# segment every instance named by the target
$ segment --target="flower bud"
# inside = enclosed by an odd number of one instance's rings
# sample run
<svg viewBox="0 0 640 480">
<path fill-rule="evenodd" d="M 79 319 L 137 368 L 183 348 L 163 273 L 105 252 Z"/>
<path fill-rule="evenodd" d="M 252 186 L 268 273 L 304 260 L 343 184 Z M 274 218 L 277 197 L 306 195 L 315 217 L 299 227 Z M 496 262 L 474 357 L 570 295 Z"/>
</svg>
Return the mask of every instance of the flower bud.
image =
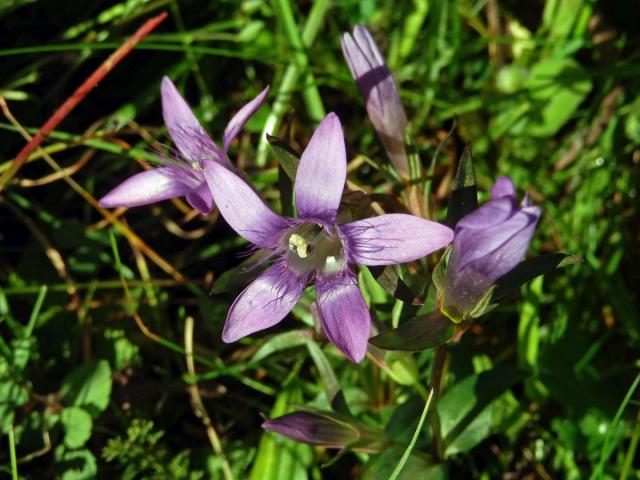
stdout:
<svg viewBox="0 0 640 480">
<path fill-rule="evenodd" d="M 320 412 L 298 411 L 265 421 L 262 426 L 265 430 L 278 433 L 296 441 L 331 448 L 346 448 L 368 452 L 379 452 L 388 447 L 388 438 L 385 432 L 369 426 L 352 416 L 335 412 Z"/>
<path fill-rule="evenodd" d="M 498 278 L 509 272 L 521 261 L 525 254 L 541 214 L 540 207 L 530 206 L 526 197 L 520 205 L 516 204 L 514 183 L 507 177 L 500 177 L 495 183 L 491 192 L 493 199 L 465 216 L 456 224 L 453 246 L 449 256 L 442 288 L 441 312 L 456 322 L 477 317 L 486 311 L 490 300 L 492 288 Z"/>
<path fill-rule="evenodd" d="M 333 448 L 341 448 L 358 440 L 359 437 L 357 429 L 346 423 L 338 421 L 328 416 L 302 411 L 298 411 L 278 417 L 274 419 L 265 421 L 262 426 L 265 430 L 278 433 L 296 441 L 305 443 Z"/>
<path fill-rule="evenodd" d="M 369 31 L 363 26 L 356 26 L 353 31 L 353 35 L 345 32 L 342 37 L 342 49 L 353 78 L 357 83 L 365 99 L 367 112 L 382 143 L 391 161 L 398 172 L 404 176 L 409 176 L 409 169 L 405 145 L 405 131 L 407 124 L 407 119 L 400 100 L 397 87 L 383 58 Z"/>
</svg>

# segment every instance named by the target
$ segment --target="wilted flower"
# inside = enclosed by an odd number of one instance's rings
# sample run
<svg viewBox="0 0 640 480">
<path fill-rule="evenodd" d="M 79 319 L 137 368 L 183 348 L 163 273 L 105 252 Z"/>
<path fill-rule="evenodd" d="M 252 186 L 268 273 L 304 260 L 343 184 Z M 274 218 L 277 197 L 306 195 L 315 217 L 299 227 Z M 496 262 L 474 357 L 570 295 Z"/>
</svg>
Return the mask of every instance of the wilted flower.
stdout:
<svg viewBox="0 0 640 480">
<path fill-rule="evenodd" d="M 232 119 L 226 127 L 223 138 L 223 149 L 219 148 L 206 133 L 187 104 L 168 77 L 163 77 L 161 88 L 163 115 L 169 135 L 177 147 L 175 159 L 160 159 L 165 165 L 136 174 L 124 181 L 100 200 L 100 205 L 107 208 L 140 206 L 180 196 L 186 196 L 188 203 L 202 214 L 207 214 L 213 209 L 213 199 L 203 174 L 203 161 L 212 160 L 227 167 L 232 167 L 227 154 L 228 146 L 264 101 L 268 93 L 269 87 L 265 88 L 257 97 L 243 107 Z"/>
<path fill-rule="evenodd" d="M 230 309 L 222 336 L 224 342 L 231 342 L 280 322 L 294 307 L 309 282 L 314 280 L 317 293 L 317 305 L 323 329 L 330 341 L 353 361 L 360 362 L 365 356 L 370 329 L 370 314 L 349 264 L 386 265 L 411 261 L 424 256 L 448 244 L 452 238 L 452 232 L 448 227 L 407 214 L 389 214 L 338 225 L 336 218 L 346 178 L 346 154 L 342 127 L 337 116 L 331 112 L 318 126 L 300 160 L 295 179 L 295 201 L 298 218 L 287 218 L 276 215 L 238 175 L 213 162 L 206 163 L 205 176 L 223 217 L 235 231 L 257 247 L 271 250 L 275 262 L 241 293 Z"/>
<path fill-rule="evenodd" d="M 513 269 L 523 259 L 541 214 L 540 207 L 530 206 L 527 197 L 518 207 L 514 183 L 507 177 L 500 177 L 495 183 L 491 192 L 492 200 L 465 216 L 456 224 L 454 240 L 446 270 L 441 311 L 455 321 L 458 321 L 481 314 L 489 299 L 490 291 L 496 280 Z"/>
<path fill-rule="evenodd" d="M 400 100 L 397 87 L 383 58 L 369 31 L 363 26 L 356 26 L 353 31 L 353 35 L 343 32 L 342 41 L 342 50 L 352 75 L 356 81 L 365 99 L 367 112 L 382 143 L 390 159 L 398 172 L 405 176 L 410 175 L 405 146 L 405 131 L 407 124 L 407 119 Z"/>
</svg>

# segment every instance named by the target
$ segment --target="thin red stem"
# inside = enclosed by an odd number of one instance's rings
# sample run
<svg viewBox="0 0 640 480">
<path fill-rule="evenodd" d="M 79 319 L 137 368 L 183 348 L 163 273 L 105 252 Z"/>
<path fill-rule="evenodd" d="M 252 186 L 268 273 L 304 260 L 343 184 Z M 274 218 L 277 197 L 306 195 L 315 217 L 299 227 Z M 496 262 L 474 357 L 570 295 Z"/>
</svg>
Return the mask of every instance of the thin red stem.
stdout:
<svg viewBox="0 0 640 480">
<path fill-rule="evenodd" d="M 46 122 L 35 136 L 24 146 L 0 180 L 0 193 L 9 180 L 16 174 L 26 161 L 29 156 L 42 142 L 47 135 L 54 130 L 100 81 L 102 81 L 119 62 L 130 53 L 132 49 L 166 18 L 167 12 L 162 12 L 161 14 L 148 20 L 122 45 L 106 59 L 54 113 Z"/>
</svg>

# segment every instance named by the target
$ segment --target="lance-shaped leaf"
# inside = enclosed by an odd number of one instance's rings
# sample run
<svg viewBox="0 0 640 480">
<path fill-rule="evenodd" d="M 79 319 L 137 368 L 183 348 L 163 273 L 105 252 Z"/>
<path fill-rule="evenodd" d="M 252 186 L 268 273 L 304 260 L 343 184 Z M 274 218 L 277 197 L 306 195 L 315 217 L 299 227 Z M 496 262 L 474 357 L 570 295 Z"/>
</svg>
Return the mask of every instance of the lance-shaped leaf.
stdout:
<svg viewBox="0 0 640 480">
<path fill-rule="evenodd" d="M 578 256 L 566 253 L 553 253 L 527 259 L 520 263 L 512 270 L 498 279 L 490 302 L 495 303 L 524 284 L 538 276 L 551 272 L 554 270 L 570 265 L 584 262 L 583 258 Z"/>
<path fill-rule="evenodd" d="M 441 433 L 446 446 L 445 453 L 449 455 L 470 450 L 488 435 L 491 426 L 492 406 L 493 402 L 520 379 L 521 375 L 515 370 L 505 367 L 498 367 L 491 370 L 470 376 L 459 382 L 444 394 L 437 405 L 438 414 L 441 420 Z"/>
<path fill-rule="evenodd" d="M 455 330 L 454 324 L 447 318 L 438 312 L 431 312 L 431 313 L 418 316 L 404 323 L 395 329 L 384 332 L 370 339 L 370 343 L 380 348 L 388 350 L 420 351 L 435 347 L 449 341 L 454 334 Z"/>
<path fill-rule="evenodd" d="M 413 304 L 420 304 L 421 302 L 418 297 L 400 278 L 394 266 L 390 265 L 385 266 L 374 266 L 362 267 L 364 268 L 368 268 L 372 275 L 388 294 L 406 303 Z"/>
<path fill-rule="evenodd" d="M 293 181 L 295 180 L 296 173 L 301 155 L 291 145 L 281 138 L 267 134 L 267 140 L 271 147 L 279 163 L 286 172 L 288 177 Z"/>
<path fill-rule="evenodd" d="M 453 228 L 461 218 L 470 213 L 478 207 L 476 182 L 471 149 L 470 145 L 467 145 L 464 150 L 459 163 L 448 208 L 447 217 L 447 224 Z"/>
</svg>

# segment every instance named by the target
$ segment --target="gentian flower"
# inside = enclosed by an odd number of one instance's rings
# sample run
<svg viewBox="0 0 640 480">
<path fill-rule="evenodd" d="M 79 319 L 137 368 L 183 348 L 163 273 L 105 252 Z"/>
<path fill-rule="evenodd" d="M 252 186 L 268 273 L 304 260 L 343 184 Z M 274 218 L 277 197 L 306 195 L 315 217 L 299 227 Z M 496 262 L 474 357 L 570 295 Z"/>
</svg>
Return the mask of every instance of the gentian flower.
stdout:
<svg viewBox="0 0 640 480">
<path fill-rule="evenodd" d="M 454 241 L 447 264 L 442 297 L 441 311 L 456 322 L 481 315 L 488 303 L 492 287 L 499 278 L 513 269 L 524 257 L 542 211 L 538 206 L 530 206 L 526 196 L 521 204 L 517 206 L 515 187 L 511 179 L 507 177 L 500 177 L 495 183 L 491 192 L 492 200 L 465 216 L 456 224 Z"/>
<path fill-rule="evenodd" d="M 367 112 L 382 143 L 392 163 L 400 174 L 404 176 L 409 176 L 409 168 L 405 146 L 405 131 L 407 124 L 407 119 L 399 97 L 398 89 L 382 56 L 369 31 L 363 26 L 356 26 L 353 31 L 353 35 L 344 32 L 342 36 L 342 49 L 353 78 L 357 83 L 365 99 Z"/>
<path fill-rule="evenodd" d="M 389 214 L 343 224 L 338 223 L 337 214 L 346 178 L 346 151 L 341 123 L 335 114 L 330 112 L 318 126 L 300 159 L 294 183 L 297 218 L 286 218 L 275 214 L 239 176 L 215 162 L 207 162 L 205 176 L 222 216 L 235 231 L 257 247 L 270 250 L 275 262 L 241 293 L 230 309 L 222 335 L 224 342 L 231 342 L 280 322 L 294 307 L 309 282 L 314 281 L 317 294 L 317 304 L 323 330 L 331 342 L 354 362 L 359 362 L 365 357 L 370 329 L 370 314 L 349 264 L 386 265 L 415 260 L 447 245 L 452 240 L 452 231 L 447 227 L 415 216 L 403 214 Z"/>
<path fill-rule="evenodd" d="M 212 160 L 230 169 L 231 163 L 227 154 L 228 146 L 261 105 L 267 96 L 269 87 L 265 88 L 257 97 L 243 107 L 232 119 L 226 127 L 223 138 L 222 150 L 212 141 L 174 85 L 168 77 L 162 79 L 161 92 L 163 115 L 169 135 L 177 147 L 175 159 L 160 159 L 165 165 L 136 174 L 124 181 L 100 200 L 100 205 L 107 208 L 140 206 L 184 195 L 188 203 L 202 214 L 209 214 L 213 207 L 213 198 L 204 178 L 202 162 Z"/>
</svg>

